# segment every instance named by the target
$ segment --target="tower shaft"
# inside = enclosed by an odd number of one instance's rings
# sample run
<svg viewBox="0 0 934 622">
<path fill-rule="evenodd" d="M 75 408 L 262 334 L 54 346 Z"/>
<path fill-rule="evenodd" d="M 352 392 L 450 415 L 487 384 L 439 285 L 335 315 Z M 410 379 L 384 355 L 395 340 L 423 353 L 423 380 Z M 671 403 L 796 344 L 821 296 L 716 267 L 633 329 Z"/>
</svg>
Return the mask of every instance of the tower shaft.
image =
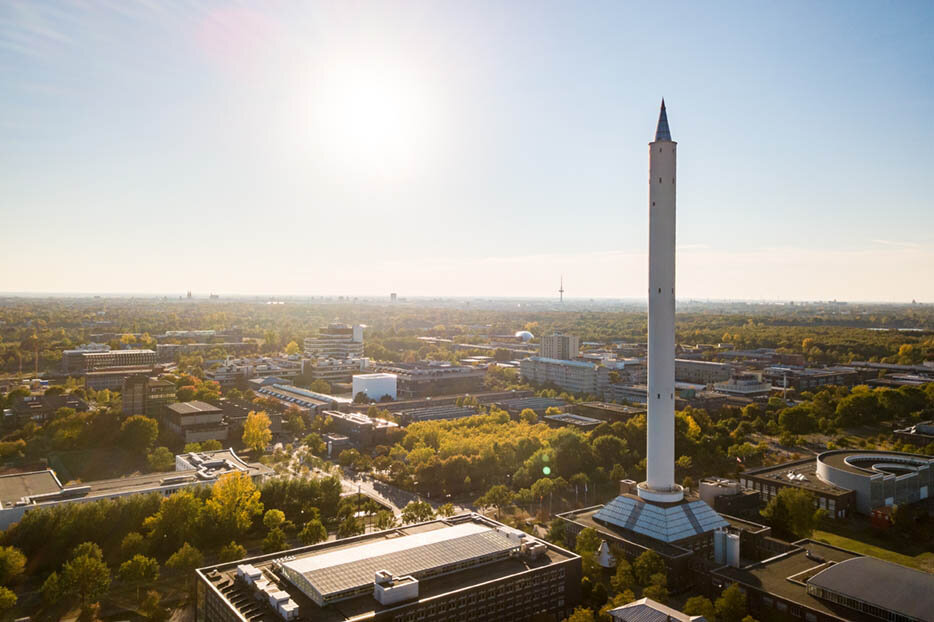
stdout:
<svg viewBox="0 0 934 622">
<path fill-rule="evenodd" d="M 647 479 L 639 488 L 639 495 L 647 500 L 676 501 L 683 497 L 681 487 L 676 485 L 674 479 L 675 341 L 675 257 L 676 203 L 676 144 L 670 137 L 665 109 L 663 102 L 655 141 L 649 144 L 649 280 L 648 303 Z"/>
</svg>

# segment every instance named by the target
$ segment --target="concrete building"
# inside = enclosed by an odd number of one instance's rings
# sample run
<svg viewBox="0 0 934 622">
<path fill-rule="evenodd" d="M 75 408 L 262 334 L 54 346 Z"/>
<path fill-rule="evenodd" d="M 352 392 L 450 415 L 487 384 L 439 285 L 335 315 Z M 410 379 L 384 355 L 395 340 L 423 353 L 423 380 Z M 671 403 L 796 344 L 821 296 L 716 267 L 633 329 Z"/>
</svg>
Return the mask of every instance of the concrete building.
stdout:
<svg viewBox="0 0 934 622">
<path fill-rule="evenodd" d="M 706 385 L 729 380 L 733 372 L 731 364 L 680 358 L 675 360 L 675 381 Z"/>
<path fill-rule="evenodd" d="M 122 390 L 124 382 L 129 376 L 152 376 L 161 373 L 163 368 L 150 366 L 129 367 L 124 367 L 106 368 L 88 372 L 84 374 L 84 382 L 87 389 L 98 391 L 106 389 L 113 391 L 118 391 Z"/>
<path fill-rule="evenodd" d="M 184 488 L 213 484 L 222 475 L 233 472 L 247 473 L 257 484 L 274 472 L 271 468 L 258 463 L 248 463 L 239 458 L 231 448 L 210 452 L 200 452 L 176 456 L 176 469 L 174 473 L 152 473 L 115 479 L 94 481 L 71 486 L 63 485 L 53 470 L 49 469 L 34 472 L 0 475 L 0 529 L 5 529 L 22 518 L 27 511 L 68 503 L 85 502 L 138 494 L 157 493 L 167 495 Z"/>
<path fill-rule="evenodd" d="M 417 363 L 413 364 L 399 363 L 381 363 L 373 366 L 374 372 L 395 374 L 397 378 L 397 394 L 400 399 L 413 399 L 434 396 L 482 392 L 486 373 L 486 368 L 445 363 Z"/>
<path fill-rule="evenodd" d="M 601 420 L 576 414 L 566 413 L 558 413 L 560 414 L 545 415 L 542 421 L 551 427 L 573 427 L 585 432 L 593 429 L 603 423 Z"/>
<path fill-rule="evenodd" d="M 544 358 L 548 358 L 564 360 L 573 360 L 578 356 L 580 348 L 579 337 L 571 335 L 555 334 L 541 337 L 540 355 Z"/>
<path fill-rule="evenodd" d="M 292 379 L 298 377 L 302 372 L 302 360 L 297 356 L 283 356 L 279 357 L 265 357 L 233 358 L 229 357 L 220 365 L 212 369 L 206 369 L 204 373 L 206 379 L 216 381 L 223 387 L 228 387 L 238 385 L 244 386 L 247 380 L 255 378 L 275 377 Z"/>
<path fill-rule="evenodd" d="M 170 343 L 156 345 L 157 358 L 160 363 L 177 362 L 180 356 L 194 354 L 206 354 L 216 350 L 220 350 L 228 354 L 245 355 L 257 352 L 257 343 L 253 341 L 239 342 L 199 343 L 182 344 Z"/>
<path fill-rule="evenodd" d="M 934 609 L 934 575 L 810 540 L 801 540 L 781 554 L 737 568 L 725 566 L 711 570 L 709 579 L 712 590 L 718 591 L 728 585 L 736 583 L 745 594 L 750 615 L 759 620 L 800 620 L 804 622 L 871 622 L 881 620 L 904 622 L 928 622 Z"/>
<path fill-rule="evenodd" d="M 87 402 L 71 395 L 29 395 L 16 398 L 11 405 L 10 412 L 11 423 L 20 427 L 29 422 L 34 422 L 41 425 L 46 422 L 61 408 L 70 408 L 82 413 L 88 410 Z"/>
<path fill-rule="evenodd" d="M 531 357 L 520 360 L 520 373 L 523 380 L 541 385 L 553 385 L 565 391 L 587 395 L 602 396 L 609 383 L 609 370 L 602 366 L 591 362 L 567 360 L 539 357 Z"/>
<path fill-rule="evenodd" d="M 224 422 L 223 409 L 201 401 L 175 403 L 167 405 L 163 422 L 168 429 L 181 439 L 182 443 L 203 442 L 209 440 L 215 440 L 223 442 L 228 439 L 228 425 Z"/>
<path fill-rule="evenodd" d="M 543 416 L 549 408 L 556 408 L 564 410 L 568 406 L 568 402 L 559 398 L 539 397 L 530 396 L 523 397 L 511 397 L 507 399 L 494 400 L 493 405 L 507 412 L 514 417 L 518 415 L 525 409 L 532 409 L 538 416 Z"/>
<path fill-rule="evenodd" d="M 719 382 L 714 385 L 714 390 L 719 393 L 751 398 L 761 398 L 769 396 L 773 388 L 770 382 L 763 380 L 760 375 L 749 373 L 735 373 L 725 382 Z"/>
<path fill-rule="evenodd" d="M 73 372 L 78 375 L 83 375 L 90 372 L 106 370 L 113 371 L 120 369 L 147 367 L 154 367 L 157 362 L 156 354 L 153 350 L 145 349 L 107 350 L 81 351 L 71 356 L 69 365 L 74 366 Z"/>
<path fill-rule="evenodd" d="M 83 374 L 85 370 L 84 355 L 91 352 L 109 352 L 111 348 L 108 344 L 91 342 L 80 346 L 74 349 L 67 349 L 62 352 L 61 370 L 64 375 L 79 375 Z"/>
<path fill-rule="evenodd" d="M 399 423 L 403 426 L 423 421 L 440 420 L 445 420 L 469 417 L 477 414 L 477 409 L 473 407 L 458 406 L 456 405 L 446 405 L 434 406 L 404 410 L 398 412 L 396 416 Z"/>
<path fill-rule="evenodd" d="M 897 430 L 893 433 L 896 440 L 913 444 L 917 446 L 925 447 L 934 443 L 934 420 L 930 420 L 917 423 L 909 427 Z"/>
<path fill-rule="evenodd" d="M 145 410 L 146 389 L 148 378 L 146 375 L 132 375 L 123 379 L 121 391 L 121 399 L 122 415 L 128 416 L 144 414 Z"/>
<path fill-rule="evenodd" d="M 395 400 L 397 396 L 397 375 L 390 373 L 371 373 L 367 374 L 359 374 L 352 377 L 352 393 L 354 397 L 362 393 L 371 400 L 376 401 L 380 401 L 388 397 L 392 400 Z"/>
<path fill-rule="evenodd" d="M 353 375 L 367 370 L 369 363 L 368 358 L 350 358 L 340 359 L 321 357 L 302 360 L 302 376 L 311 381 L 322 380 L 330 384 L 351 383 Z"/>
<path fill-rule="evenodd" d="M 918 502 L 928 498 L 934 490 L 934 458 L 915 454 L 883 451 L 859 450 L 835 450 L 822 453 L 815 459 L 806 459 L 744 472 L 739 476 L 743 486 L 759 491 L 766 502 L 776 495 L 782 487 L 804 488 L 815 495 L 818 507 L 826 509 L 831 517 L 842 518 L 854 511 L 867 515 L 877 508 Z"/>
<path fill-rule="evenodd" d="M 307 357 L 312 358 L 322 357 L 327 358 L 343 359 L 364 357 L 364 328 L 361 324 L 351 326 L 341 323 L 331 323 L 326 327 L 320 328 L 318 337 L 309 337 L 304 339 L 304 352 Z"/>
<path fill-rule="evenodd" d="M 126 416 L 142 414 L 154 418 L 162 416 L 164 407 L 176 401 L 176 386 L 171 382 L 143 374 L 128 376 L 124 377 L 121 391 L 122 407 L 122 413 Z"/>
<path fill-rule="evenodd" d="M 340 404 L 351 405 L 351 400 L 315 392 L 305 389 L 288 385 L 275 384 L 259 388 L 256 392 L 262 395 L 276 399 L 287 405 L 294 405 L 312 415 L 320 413 L 325 409 L 334 408 Z"/>
<path fill-rule="evenodd" d="M 374 418 L 361 413 L 347 413 L 331 410 L 321 411 L 320 416 L 330 418 L 334 431 L 346 436 L 355 444 L 360 447 L 368 447 L 380 444 L 385 444 L 389 438 L 390 432 L 400 429 L 397 423 Z"/>
<path fill-rule="evenodd" d="M 825 385 L 846 386 L 854 386 L 861 381 L 859 372 L 854 367 L 841 367 L 811 368 L 784 366 L 774 366 L 763 369 L 762 380 L 770 382 L 775 389 L 790 388 L 800 391 L 813 390 Z"/>
<path fill-rule="evenodd" d="M 237 622 L 248 619 L 258 622 L 299 619 L 333 622 L 368 619 L 374 622 L 413 622 L 529 620 L 556 622 L 568 616 L 580 599 L 581 560 L 577 555 L 479 515 L 468 514 L 197 569 L 197 620 L 208 622 Z"/>
<path fill-rule="evenodd" d="M 689 615 L 646 597 L 607 611 L 613 622 L 710 622 L 705 617 Z"/>
<path fill-rule="evenodd" d="M 624 405 L 614 403 L 600 402 L 585 402 L 574 405 L 574 409 L 577 414 L 598 419 L 612 423 L 618 421 L 625 422 L 637 415 L 645 415 L 646 411 L 645 407 Z"/>
</svg>

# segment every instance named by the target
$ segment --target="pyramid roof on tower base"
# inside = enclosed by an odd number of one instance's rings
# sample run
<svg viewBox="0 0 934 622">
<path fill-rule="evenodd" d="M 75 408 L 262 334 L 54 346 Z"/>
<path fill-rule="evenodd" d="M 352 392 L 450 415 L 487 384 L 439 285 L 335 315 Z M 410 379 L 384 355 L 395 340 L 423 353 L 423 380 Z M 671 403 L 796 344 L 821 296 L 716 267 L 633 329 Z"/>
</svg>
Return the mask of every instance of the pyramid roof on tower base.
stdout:
<svg viewBox="0 0 934 622">
<path fill-rule="evenodd" d="M 629 493 L 617 497 L 608 503 L 592 516 L 596 522 L 628 530 L 662 542 L 673 543 L 724 527 L 728 526 L 728 522 L 702 500 L 684 500 L 673 503 L 652 503 Z"/>
</svg>

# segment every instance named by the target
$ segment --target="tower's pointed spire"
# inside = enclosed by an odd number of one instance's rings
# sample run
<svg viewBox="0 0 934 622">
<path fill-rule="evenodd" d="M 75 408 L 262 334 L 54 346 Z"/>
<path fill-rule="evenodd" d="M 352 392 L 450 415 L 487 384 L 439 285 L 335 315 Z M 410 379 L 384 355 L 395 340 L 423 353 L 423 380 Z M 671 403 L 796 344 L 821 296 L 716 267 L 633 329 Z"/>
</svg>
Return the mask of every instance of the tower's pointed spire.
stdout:
<svg viewBox="0 0 934 622">
<path fill-rule="evenodd" d="M 660 113 L 655 137 L 655 141 L 672 141 L 671 137 L 667 117 L 664 99 L 662 99 Z"/>
</svg>

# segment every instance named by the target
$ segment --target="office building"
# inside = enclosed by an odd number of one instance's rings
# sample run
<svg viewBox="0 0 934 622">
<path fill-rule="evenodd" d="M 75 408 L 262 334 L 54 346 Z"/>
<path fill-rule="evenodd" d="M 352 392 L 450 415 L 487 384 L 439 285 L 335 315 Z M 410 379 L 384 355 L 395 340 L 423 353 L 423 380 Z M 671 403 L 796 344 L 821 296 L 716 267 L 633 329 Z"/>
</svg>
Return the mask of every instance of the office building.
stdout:
<svg viewBox="0 0 934 622">
<path fill-rule="evenodd" d="M 87 402 L 74 396 L 62 394 L 64 395 L 36 395 L 20 396 L 13 400 L 10 409 L 12 423 L 19 426 L 29 422 L 34 422 L 41 425 L 51 419 L 60 408 L 70 408 L 78 412 L 84 412 L 88 410 Z"/>
<path fill-rule="evenodd" d="M 860 373 L 854 368 L 847 367 L 808 368 L 784 366 L 772 366 L 764 369 L 762 376 L 764 381 L 768 381 L 775 389 L 790 388 L 800 391 L 812 391 L 822 386 L 828 385 L 841 386 L 854 386 L 861 381 Z"/>
<path fill-rule="evenodd" d="M 556 622 L 568 616 L 580 599 L 581 560 L 577 555 L 519 531 L 473 513 L 207 567 L 196 571 L 197 621 L 218 622 L 249 620 L 264 621 L 299 619 L 324 621 L 369 620 L 376 622 L 413 622 L 529 620 Z"/>
<path fill-rule="evenodd" d="M 540 355 L 544 358 L 548 358 L 566 360 L 574 360 L 578 355 L 580 347 L 579 337 L 571 335 L 554 334 L 541 337 Z"/>
<path fill-rule="evenodd" d="M 520 372 L 522 379 L 539 385 L 551 385 L 571 393 L 598 396 L 602 396 L 609 383 L 609 371 L 605 367 L 591 362 L 567 360 L 539 357 L 531 357 L 520 360 Z"/>
<path fill-rule="evenodd" d="M 377 418 L 373 418 L 361 413 L 347 413 L 331 410 L 321 411 L 320 416 L 330 418 L 333 429 L 340 434 L 347 436 L 351 442 L 360 447 L 368 447 L 381 444 L 387 444 L 393 431 L 399 430 L 399 424 Z"/>
<path fill-rule="evenodd" d="M 926 447 L 934 443 L 934 420 L 920 422 L 906 428 L 895 430 L 894 435 L 895 439 L 902 442 L 907 442 L 917 446 Z"/>
<path fill-rule="evenodd" d="M 222 475 L 233 472 L 247 473 L 257 484 L 274 472 L 263 464 L 245 462 L 231 449 L 209 452 L 198 452 L 176 456 L 175 473 L 152 473 L 114 479 L 85 482 L 72 486 L 63 485 L 52 469 L 32 472 L 0 475 L 0 529 L 5 529 L 22 518 L 27 511 L 68 503 L 85 502 L 137 494 L 157 493 L 167 495 L 184 488 L 203 485 L 212 485 Z"/>
<path fill-rule="evenodd" d="M 303 388 L 280 384 L 264 386 L 256 390 L 258 394 L 278 400 L 286 405 L 293 405 L 312 415 L 318 414 L 325 409 L 336 407 L 340 404 L 350 405 L 351 400 L 315 392 Z"/>
<path fill-rule="evenodd" d="M 689 615 L 646 597 L 607 611 L 613 622 L 714 622 L 702 616 L 695 616 Z"/>
<path fill-rule="evenodd" d="M 322 357 L 340 359 L 364 357 L 364 341 L 363 337 L 364 327 L 360 325 L 349 325 L 341 323 L 331 323 L 326 327 L 320 328 L 318 337 L 309 337 L 304 339 L 304 352 L 307 357 L 312 358 Z"/>
<path fill-rule="evenodd" d="M 152 350 L 147 349 L 105 350 L 96 350 L 82 351 L 71 355 L 69 364 L 75 374 L 82 375 L 92 372 L 105 370 L 110 371 L 117 371 L 121 369 L 125 369 L 155 366 L 157 362 L 156 353 Z"/>
<path fill-rule="evenodd" d="M 309 359 L 303 359 L 302 364 L 302 375 L 311 382 L 322 380 L 330 384 L 351 383 L 354 374 L 367 370 L 369 363 L 368 358 L 348 358 L 340 359 L 321 357 Z"/>
<path fill-rule="evenodd" d="M 147 391 L 146 391 L 148 376 L 144 375 L 133 375 L 124 377 L 121 390 L 121 398 L 122 414 L 126 416 L 145 414 L 145 402 Z"/>
<path fill-rule="evenodd" d="M 365 374 L 358 374 L 352 377 L 352 393 L 355 398 L 361 393 L 371 401 L 395 400 L 397 395 L 397 378 L 396 374 L 388 373 L 369 373 Z"/>
<path fill-rule="evenodd" d="M 178 344 L 174 343 L 156 344 L 157 359 L 161 363 L 177 362 L 179 357 L 183 355 L 200 354 L 204 355 L 216 351 L 220 351 L 229 355 L 245 355 L 257 352 L 257 343 L 253 341 L 237 342 L 200 343 Z"/>
<path fill-rule="evenodd" d="M 514 417 L 520 414 L 523 410 L 530 409 L 540 416 L 544 415 L 549 408 L 565 409 L 568 405 L 568 401 L 557 398 L 539 397 L 530 395 L 522 397 L 514 397 L 510 396 L 508 399 L 500 399 L 493 402 L 496 407 L 507 412 Z"/>
<path fill-rule="evenodd" d="M 240 385 L 245 387 L 246 381 L 255 378 L 276 377 L 290 379 L 298 377 L 302 372 L 302 360 L 297 356 L 290 356 L 286 357 L 272 357 L 226 358 L 224 363 L 214 368 L 205 369 L 204 374 L 206 379 L 215 381 L 223 387 Z"/>
<path fill-rule="evenodd" d="M 573 406 L 574 411 L 578 414 L 612 423 L 617 421 L 626 422 L 634 416 L 646 414 L 646 409 L 641 406 L 634 406 L 603 402 L 583 402 Z"/>
<path fill-rule="evenodd" d="M 108 344 L 91 342 L 80 346 L 74 349 L 67 349 L 62 352 L 61 370 L 64 375 L 78 375 L 83 374 L 85 370 L 84 355 L 91 352 L 109 352 L 111 348 Z"/>
<path fill-rule="evenodd" d="M 675 360 L 675 381 L 705 385 L 729 380 L 734 369 L 730 364 L 680 358 Z"/>
<path fill-rule="evenodd" d="M 743 486 L 760 492 L 765 503 L 776 495 L 781 488 L 788 487 L 802 488 L 813 493 L 818 507 L 825 509 L 831 518 L 842 518 L 855 511 L 868 516 L 876 508 L 913 503 L 929 498 L 934 487 L 934 458 L 916 454 L 866 450 L 835 450 L 822 453 L 816 457 L 755 469 L 741 473 L 740 480 Z"/>
<path fill-rule="evenodd" d="M 455 404 L 410 409 L 399 411 L 396 416 L 399 423 L 403 426 L 423 421 L 440 420 L 445 420 L 469 417 L 477 414 L 477 409 L 473 407 L 458 406 Z"/>
<path fill-rule="evenodd" d="M 486 368 L 464 365 L 454 365 L 447 363 L 381 363 L 373 366 L 375 372 L 395 374 L 398 399 L 412 399 L 428 397 L 481 392 L 486 374 Z"/>
<path fill-rule="evenodd" d="M 572 427 L 584 432 L 592 430 L 603 423 L 601 420 L 576 414 L 566 413 L 560 413 L 556 414 L 543 416 L 543 422 L 552 427 Z"/>
<path fill-rule="evenodd" d="M 896 622 L 929 622 L 934 608 L 934 575 L 811 540 L 802 540 L 791 546 L 789 550 L 767 559 L 737 568 L 725 566 L 711 570 L 709 581 L 715 590 L 736 583 L 745 593 L 750 615 L 759 620 L 800 620 L 804 622 L 869 622 L 881 620 Z"/>
<path fill-rule="evenodd" d="M 163 419 L 164 426 L 181 439 L 181 443 L 203 442 L 209 440 L 215 440 L 223 442 L 228 439 L 228 426 L 223 420 L 223 412 L 221 408 L 212 405 L 201 401 L 171 403 L 166 406 L 166 413 Z"/>
<path fill-rule="evenodd" d="M 768 397 L 772 390 L 772 386 L 770 382 L 762 379 L 760 375 L 749 373 L 734 373 L 729 380 L 723 382 L 719 382 L 714 385 L 714 392 L 743 397 L 747 397 L 752 399 Z"/>
</svg>

